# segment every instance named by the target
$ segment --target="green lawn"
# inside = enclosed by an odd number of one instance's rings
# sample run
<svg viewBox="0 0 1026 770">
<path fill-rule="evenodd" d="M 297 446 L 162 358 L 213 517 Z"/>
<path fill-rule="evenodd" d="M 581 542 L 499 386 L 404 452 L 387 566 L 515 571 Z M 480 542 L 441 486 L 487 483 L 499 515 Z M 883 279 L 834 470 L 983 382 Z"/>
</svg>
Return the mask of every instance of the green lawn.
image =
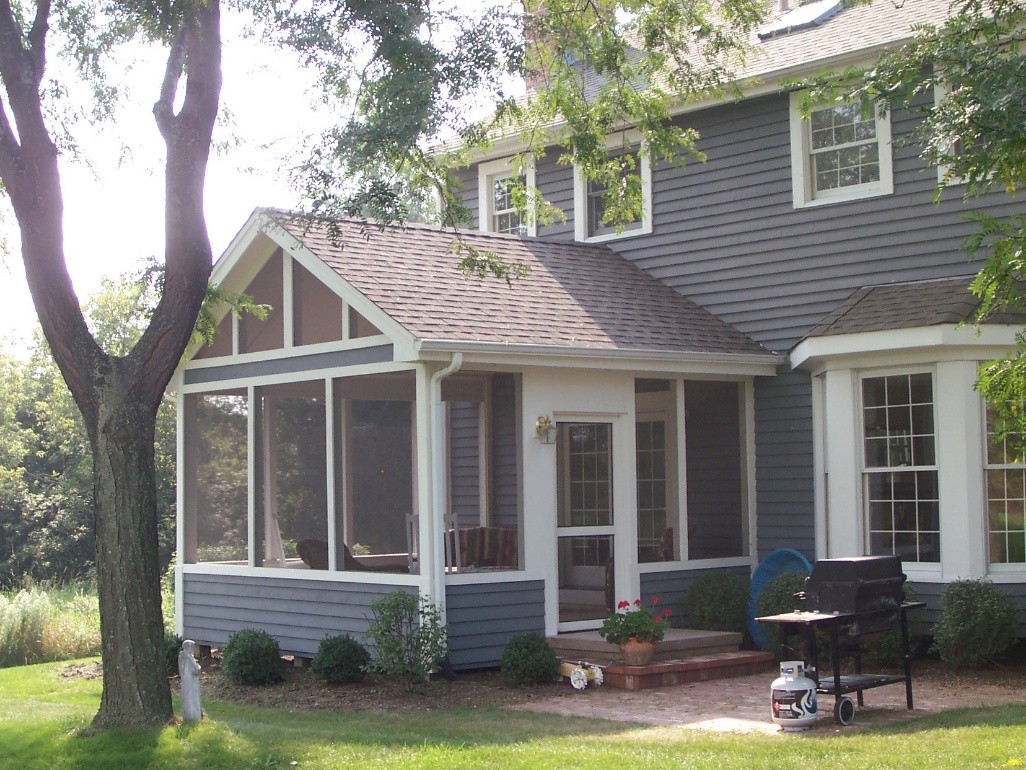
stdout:
<svg viewBox="0 0 1026 770">
<path fill-rule="evenodd" d="M 494 710 L 436 712 L 400 717 L 367 713 L 291 712 L 211 701 L 204 703 L 210 718 L 197 726 L 80 737 L 77 729 L 87 725 L 98 703 L 100 682 L 58 678 L 61 663 L 0 670 L 0 768 L 16 770 L 187 768 L 401 768 L 706 768 L 749 770 L 793 768 L 927 768 L 931 770 L 1010 767 L 1026 763 L 1026 706 L 961 711 L 877 731 L 811 736 L 710 735 L 678 728 L 645 728 L 609 722 Z"/>
</svg>

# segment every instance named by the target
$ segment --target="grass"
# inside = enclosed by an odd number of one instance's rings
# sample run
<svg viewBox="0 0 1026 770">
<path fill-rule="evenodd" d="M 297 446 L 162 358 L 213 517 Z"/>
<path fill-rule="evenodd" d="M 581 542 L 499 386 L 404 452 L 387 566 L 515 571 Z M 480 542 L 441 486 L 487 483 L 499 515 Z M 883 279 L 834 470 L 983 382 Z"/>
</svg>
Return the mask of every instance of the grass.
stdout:
<svg viewBox="0 0 1026 770">
<path fill-rule="evenodd" d="M 96 654 L 99 650 L 99 611 L 95 591 L 73 586 L 56 589 L 30 586 L 14 593 L 0 594 L 0 668 L 40 662 L 71 659 Z"/>
<path fill-rule="evenodd" d="M 193 726 L 81 736 L 99 701 L 99 680 L 63 680 L 58 675 L 63 663 L 0 670 L 0 770 L 78 770 L 188 768 L 315 768 L 488 768 L 715 768 L 747 770 L 770 768 L 928 768 L 932 770 L 1011 767 L 1026 762 L 1026 706 L 960 711 L 871 731 L 809 736 L 713 735 L 680 728 L 631 726 L 620 723 L 489 709 L 423 713 L 399 717 L 370 713 L 298 712 L 211 701 L 204 703 L 209 718 Z"/>
</svg>

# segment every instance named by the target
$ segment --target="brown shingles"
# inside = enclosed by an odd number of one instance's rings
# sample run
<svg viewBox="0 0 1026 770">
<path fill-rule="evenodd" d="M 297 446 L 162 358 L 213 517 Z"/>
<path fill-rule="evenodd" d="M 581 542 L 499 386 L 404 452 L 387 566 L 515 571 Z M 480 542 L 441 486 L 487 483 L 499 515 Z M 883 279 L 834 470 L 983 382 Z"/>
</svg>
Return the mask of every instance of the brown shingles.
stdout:
<svg viewBox="0 0 1026 770">
<path fill-rule="evenodd" d="M 462 231 L 463 241 L 479 249 L 494 252 L 509 262 L 523 262 L 531 272 L 509 285 L 498 279 L 464 278 L 457 269 L 458 258 L 452 251 L 455 233 L 423 225 L 364 227 L 357 221 L 338 221 L 340 237 L 335 243 L 324 222 L 280 212 L 267 212 L 311 251 L 418 340 L 510 344 L 562 348 L 728 354 L 764 354 L 768 352 L 757 343 L 603 246 Z"/>
<path fill-rule="evenodd" d="M 980 301 L 968 291 L 970 278 L 960 277 L 949 279 L 871 286 L 859 289 L 835 310 L 823 319 L 808 336 L 815 337 L 955 324 L 972 321 Z M 1016 314 L 1005 313 L 990 319 L 990 323 L 1023 323 L 1024 317 Z"/>
</svg>

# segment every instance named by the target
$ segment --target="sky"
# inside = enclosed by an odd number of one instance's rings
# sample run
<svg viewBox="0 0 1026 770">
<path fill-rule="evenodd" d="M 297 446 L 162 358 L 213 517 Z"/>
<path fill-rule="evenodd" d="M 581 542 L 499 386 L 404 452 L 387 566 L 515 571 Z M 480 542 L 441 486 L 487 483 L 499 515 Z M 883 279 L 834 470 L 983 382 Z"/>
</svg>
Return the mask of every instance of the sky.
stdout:
<svg viewBox="0 0 1026 770">
<path fill-rule="evenodd" d="M 114 125 L 103 126 L 84 142 L 92 168 L 64 160 L 61 165 L 65 210 L 65 244 L 68 268 L 81 301 L 97 290 L 102 276 L 115 277 L 140 265 L 147 256 L 163 256 L 163 143 L 151 114 L 164 67 L 163 54 L 159 52 L 124 66 L 131 91 L 125 113 Z M 206 182 L 205 211 L 215 260 L 224 251 L 254 208 L 261 206 L 294 207 L 300 202 L 288 183 L 286 155 L 296 149 L 304 132 L 316 127 L 319 118 L 309 76 L 284 53 L 268 50 L 249 40 L 229 42 L 238 33 L 226 27 L 223 68 L 222 115 L 230 114 L 233 127 L 218 130 L 214 142 L 233 142 L 231 150 L 212 153 Z M 35 326 L 35 314 L 24 278 L 14 216 L 9 210 L 3 211 L 0 231 L 9 248 L 0 258 L 0 347 L 17 350 Z M 129 156 L 123 148 L 130 143 L 133 149 Z"/>
</svg>

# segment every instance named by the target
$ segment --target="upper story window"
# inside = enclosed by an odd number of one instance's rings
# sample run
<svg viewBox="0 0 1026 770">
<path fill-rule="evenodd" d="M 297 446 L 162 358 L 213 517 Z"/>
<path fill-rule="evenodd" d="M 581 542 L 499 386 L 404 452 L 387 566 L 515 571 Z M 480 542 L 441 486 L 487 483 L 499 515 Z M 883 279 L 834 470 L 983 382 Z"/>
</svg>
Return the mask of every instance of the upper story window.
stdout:
<svg viewBox="0 0 1026 770">
<path fill-rule="evenodd" d="M 516 190 L 523 190 L 529 201 L 535 184 L 535 175 L 533 159 L 527 158 L 520 174 L 512 157 L 479 164 L 479 229 L 483 232 L 505 233 L 524 236 L 535 236 L 535 226 L 529 211 L 516 204 Z"/>
<path fill-rule="evenodd" d="M 630 221 L 617 224 L 607 218 L 607 186 L 585 177 L 578 166 L 574 166 L 575 196 L 575 238 L 580 241 L 599 241 L 648 233 L 652 232 L 652 184 L 650 162 L 647 154 L 641 150 L 640 134 L 633 132 L 627 138 L 631 145 L 612 152 L 609 158 L 620 160 L 623 171 L 622 180 L 623 191 L 626 195 L 630 175 L 637 175 L 640 185 L 642 206 L 640 214 Z M 610 137 L 610 149 L 623 144 L 623 136 Z"/>
<path fill-rule="evenodd" d="M 1022 437 L 1018 434 L 1010 434 L 1001 440 L 995 436 L 994 411 L 988 407 L 986 424 L 987 436 L 986 464 L 985 469 L 988 519 L 989 563 L 1026 563 L 1026 469 L 1026 463 L 1019 445 Z"/>
<path fill-rule="evenodd" d="M 800 93 L 791 94 L 790 110 L 793 196 L 795 208 L 890 194 L 893 190 L 890 125 L 889 119 L 878 111 L 866 116 L 858 105 L 843 103 L 813 109 L 807 119 L 801 116 L 799 109 Z"/>
<path fill-rule="evenodd" d="M 862 416 L 864 445 L 863 486 L 870 555 L 897 555 L 905 562 L 940 562 L 940 514 L 934 418 L 932 374 L 928 373 L 902 374 L 862 378 Z"/>
</svg>

